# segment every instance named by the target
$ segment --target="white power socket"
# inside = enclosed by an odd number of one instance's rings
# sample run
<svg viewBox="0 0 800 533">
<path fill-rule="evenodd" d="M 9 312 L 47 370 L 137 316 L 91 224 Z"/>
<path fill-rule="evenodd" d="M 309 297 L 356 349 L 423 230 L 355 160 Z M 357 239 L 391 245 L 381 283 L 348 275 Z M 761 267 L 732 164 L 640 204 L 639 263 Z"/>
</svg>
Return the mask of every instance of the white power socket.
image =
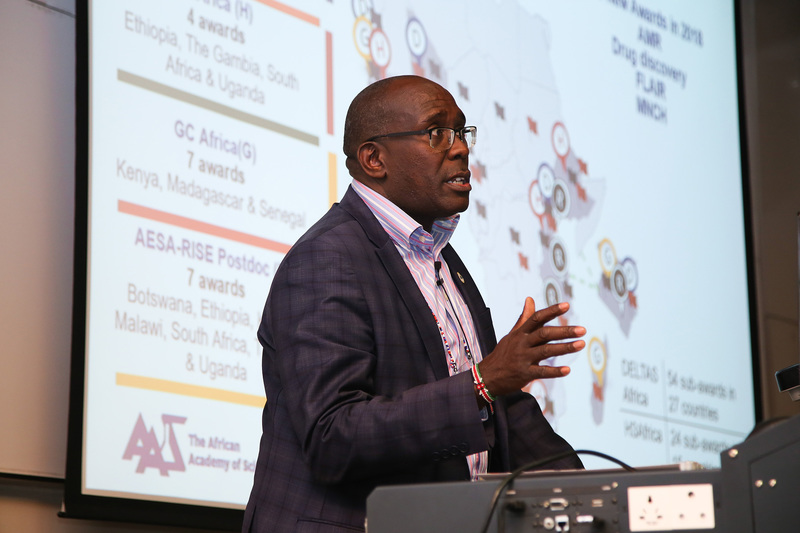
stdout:
<svg viewBox="0 0 800 533">
<path fill-rule="evenodd" d="M 664 531 L 710 529 L 715 527 L 713 488 L 711 484 L 692 484 L 690 485 L 666 485 L 631 487 L 627 488 L 628 498 L 629 527 L 631 532 L 650 531 Z"/>
</svg>

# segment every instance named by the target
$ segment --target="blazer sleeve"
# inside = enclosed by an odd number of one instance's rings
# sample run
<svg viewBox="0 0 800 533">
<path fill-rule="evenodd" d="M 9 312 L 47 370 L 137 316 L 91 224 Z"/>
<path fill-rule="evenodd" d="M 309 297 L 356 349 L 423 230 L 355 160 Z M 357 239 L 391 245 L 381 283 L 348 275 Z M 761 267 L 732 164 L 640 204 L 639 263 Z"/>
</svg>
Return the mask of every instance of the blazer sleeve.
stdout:
<svg viewBox="0 0 800 533">
<path fill-rule="evenodd" d="M 509 439 L 510 469 L 513 470 L 536 461 L 542 460 L 555 455 L 565 453 L 569 455 L 536 467 L 537 470 L 583 469 L 583 464 L 577 455 L 569 452 L 574 451 L 571 445 L 554 431 L 552 427 L 544 416 L 535 398 L 526 392 L 521 391 L 502 397 L 507 410 Z"/>
<path fill-rule="evenodd" d="M 464 456 L 487 449 L 486 438 L 475 400 L 470 373 L 437 380 L 431 365 L 431 359 L 413 326 L 412 313 L 425 313 L 427 308 L 409 310 L 373 250 L 352 235 L 336 237 L 333 232 L 297 243 L 277 271 L 259 332 L 264 349 L 264 375 L 269 403 L 290 413 L 291 428 L 302 448 L 304 459 L 319 483 L 337 483 L 392 473 L 447 457 Z"/>
</svg>

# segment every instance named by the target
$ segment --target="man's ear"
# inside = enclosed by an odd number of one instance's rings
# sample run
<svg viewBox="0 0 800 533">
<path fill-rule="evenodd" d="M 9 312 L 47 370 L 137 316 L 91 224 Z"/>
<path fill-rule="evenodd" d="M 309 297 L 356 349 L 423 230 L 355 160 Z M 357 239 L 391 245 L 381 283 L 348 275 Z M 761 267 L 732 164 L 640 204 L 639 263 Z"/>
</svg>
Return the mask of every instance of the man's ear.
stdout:
<svg viewBox="0 0 800 533">
<path fill-rule="evenodd" d="M 382 179 L 386 177 L 385 157 L 386 155 L 384 148 L 377 143 L 369 141 L 362 144 L 358 147 L 357 154 L 358 161 L 364 173 L 371 178 L 376 179 Z"/>
</svg>

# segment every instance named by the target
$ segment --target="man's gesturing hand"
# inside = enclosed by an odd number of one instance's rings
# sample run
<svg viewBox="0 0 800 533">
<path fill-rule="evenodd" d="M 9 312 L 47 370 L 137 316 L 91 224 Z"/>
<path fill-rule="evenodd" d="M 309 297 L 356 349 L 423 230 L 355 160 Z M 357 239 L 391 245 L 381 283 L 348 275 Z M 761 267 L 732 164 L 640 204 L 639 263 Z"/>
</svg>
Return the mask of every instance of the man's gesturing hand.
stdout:
<svg viewBox="0 0 800 533">
<path fill-rule="evenodd" d="M 541 361 L 548 358 L 576 352 L 584 348 L 586 343 L 581 339 L 568 342 L 552 342 L 564 341 L 585 335 L 586 329 L 580 326 L 546 326 L 548 322 L 566 313 L 569 309 L 569 303 L 561 303 L 536 311 L 532 298 L 527 297 L 522 314 L 509 334 L 501 339 L 494 350 L 479 363 L 479 368 L 486 387 L 491 394 L 497 396 L 517 391 L 533 380 L 543 378 L 555 378 L 567 375 L 570 371 L 569 367 L 563 366 L 558 367 L 538 366 Z"/>
</svg>

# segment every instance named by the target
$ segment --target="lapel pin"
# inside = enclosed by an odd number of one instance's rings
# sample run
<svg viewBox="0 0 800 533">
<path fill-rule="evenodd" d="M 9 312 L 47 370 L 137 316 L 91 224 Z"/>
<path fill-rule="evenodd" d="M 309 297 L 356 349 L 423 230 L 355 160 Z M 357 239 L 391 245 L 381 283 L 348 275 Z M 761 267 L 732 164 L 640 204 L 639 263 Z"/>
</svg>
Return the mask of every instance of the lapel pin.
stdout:
<svg viewBox="0 0 800 533">
<path fill-rule="evenodd" d="M 459 279 L 462 283 L 462 284 L 465 283 L 465 279 L 464 278 L 460 272 L 457 272 L 457 275 Z"/>
</svg>

